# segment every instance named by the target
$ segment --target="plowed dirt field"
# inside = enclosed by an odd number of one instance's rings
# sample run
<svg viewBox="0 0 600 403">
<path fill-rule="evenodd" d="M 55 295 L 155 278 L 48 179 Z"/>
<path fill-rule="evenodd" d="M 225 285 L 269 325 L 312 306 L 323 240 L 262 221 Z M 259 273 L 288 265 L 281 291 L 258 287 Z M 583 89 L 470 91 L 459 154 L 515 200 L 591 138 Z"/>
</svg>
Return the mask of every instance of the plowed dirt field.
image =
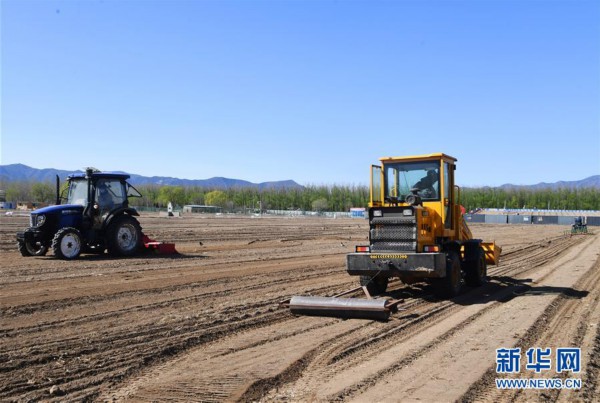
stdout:
<svg viewBox="0 0 600 403">
<path fill-rule="evenodd" d="M 345 255 L 367 239 L 367 220 L 353 219 L 188 216 L 181 218 L 140 217 L 144 232 L 156 239 L 176 242 L 180 255 L 115 259 L 107 256 L 85 255 L 75 261 L 56 260 L 51 253 L 44 257 L 22 258 L 15 247 L 15 231 L 27 226 L 27 217 L 1 216 L 0 223 L 0 401 L 8 401 L 276 401 L 487 401 L 597 401 L 600 393 L 600 235 L 564 236 L 565 227 L 545 225 L 470 225 L 475 237 L 495 241 L 504 248 L 500 265 L 489 267 L 490 282 L 448 301 L 436 299 L 426 285 L 390 284 L 388 296 L 405 300 L 388 322 L 295 316 L 277 306 L 279 302 L 293 295 L 330 296 L 356 286 L 358 279 L 345 274 Z M 540 373 L 524 369 L 513 375 L 496 373 L 496 348 L 542 348 L 581 347 L 581 372 L 556 373 L 556 368 Z M 581 378 L 580 389 L 497 390 L 495 378 Z"/>
</svg>

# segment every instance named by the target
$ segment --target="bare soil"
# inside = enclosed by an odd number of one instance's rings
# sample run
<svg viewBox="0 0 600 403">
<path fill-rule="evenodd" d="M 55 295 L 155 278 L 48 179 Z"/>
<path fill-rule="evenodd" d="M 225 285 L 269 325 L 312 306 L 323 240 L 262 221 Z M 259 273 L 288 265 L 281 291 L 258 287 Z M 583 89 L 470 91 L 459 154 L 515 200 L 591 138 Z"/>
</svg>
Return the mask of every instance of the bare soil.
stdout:
<svg viewBox="0 0 600 403">
<path fill-rule="evenodd" d="M 145 233 L 158 240 L 177 242 L 178 256 L 147 255 L 119 260 L 105 255 L 84 255 L 76 261 L 56 260 L 51 253 L 44 257 L 21 257 L 15 246 L 15 231 L 27 226 L 27 217 L 0 216 L 0 401 L 56 400 L 115 401 L 465 401 L 597 401 L 600 391 L 600 236 L 594 235 L 564 236 L 566 227 L 537 225 L 470 225 L 475 237 L 495 241 L 503 247 L 501 264 L 489 268 L 490 283 L 449 300 L 436 299 L 427 285 L 391 283 L 387 296 L 404 300 L 398 312 L 385 322 L 366 320 L 292 316 L 279 302 L 294 295 L 330 296 L 356 286 L 358 279 L 345 273 L 345 254 L 367 241 L 368 226 L 366 220 L 348 219 L 215 216 L 187 216 L 180 218 L 159 218 L 147 215 L 140 218 Z M 583 364 L 579 374 L 566 373 L 524 371 L 511 377 L 580 378 L 584 382 L 581 390 L 498 390 L 494 379 L 510 376 L 496 373 L 496 349 L 503 347 L 552 347 L 581 347 Z"/>
</svg>

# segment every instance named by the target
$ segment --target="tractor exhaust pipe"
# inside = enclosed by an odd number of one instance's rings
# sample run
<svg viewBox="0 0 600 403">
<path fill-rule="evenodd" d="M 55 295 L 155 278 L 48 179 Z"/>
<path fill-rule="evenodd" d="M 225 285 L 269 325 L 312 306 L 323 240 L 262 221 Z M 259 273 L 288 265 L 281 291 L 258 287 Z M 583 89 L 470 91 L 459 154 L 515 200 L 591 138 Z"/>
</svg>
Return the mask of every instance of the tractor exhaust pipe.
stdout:
<svg viewBox="0 0 600 403">
<path fill-rule="evenodd" d="M 60 191 L 60 180 L 59 175 L 56 175 L 56 205 L 60 205 L 61 204 Z"/>
<path fill-rule="evenodd" d="M 95 169 L 91 168 L 86 168 L 85 175 L 86 180 L 87 184 L 87 203 L 84 214 L 85 215 L 91 216 L 92 209 L 93 205 L 92 194 L 92 175 Z"/>
</svg>

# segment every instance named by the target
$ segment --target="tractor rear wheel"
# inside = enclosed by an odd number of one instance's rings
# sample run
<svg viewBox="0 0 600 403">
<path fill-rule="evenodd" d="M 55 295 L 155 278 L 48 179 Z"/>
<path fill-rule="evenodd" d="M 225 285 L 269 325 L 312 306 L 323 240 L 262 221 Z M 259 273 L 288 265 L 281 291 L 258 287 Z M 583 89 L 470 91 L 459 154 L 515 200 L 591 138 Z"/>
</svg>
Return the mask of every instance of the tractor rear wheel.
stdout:
<svg viewBox="0 0 600 403">
<path fill-rule="evenodd" d="M 106 242 L 108 251 L 112 256 L 130 256 L 134 255 L 140 251 L 142 244 L 142 230 L 140 224 L 134 217 L 127 215 L 122 215 L 109 225 L 107 232 L 107 238 Z"/>
<path fill-rule="evenodd" d="M 55 257 L 62 259 L 71 260 L 77 258 L 80 254 L 82 250 L 82 238 L 81 234 L 76 228 L 67 227 L 59 230 L 55 235 L 52 242 L 52 247 Z"/>
<path fill-rule="evenodd" d="M 477 287 L 482 285 L 486 282 L 487 278 L 487 268 L 484 251 L 479 247 L 477 251 L 476 259 L 472 260 L 467 260 L 464 262 L 465 272 L 465 280 L 466 284 L 473 287 Z"/>
<path fill-rule="evenodd" d="M 386 291 L 388 284 L 389 279 L 387 277 L 377 276 L 373 277 L 369 276 L 360 276 L 360 286 L 366 286 L 368 292 L 372 295 L 377 295 L 382 294 Z"/>
</svg>

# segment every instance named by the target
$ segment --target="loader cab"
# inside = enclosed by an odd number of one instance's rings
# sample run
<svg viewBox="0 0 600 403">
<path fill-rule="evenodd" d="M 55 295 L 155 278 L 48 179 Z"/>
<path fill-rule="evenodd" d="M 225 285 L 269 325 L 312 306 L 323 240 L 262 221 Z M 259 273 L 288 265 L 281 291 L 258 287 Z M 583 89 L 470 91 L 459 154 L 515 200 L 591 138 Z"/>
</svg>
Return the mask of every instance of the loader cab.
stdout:
<svg viewBox="0 0 600 403">
<path fill-rule="evenodd" d="M 423 202 L 430 201 L 435 201 L 439 200 L 440 194 L 440 180 L 439 176 L 440 168 L 438 161 L 428 161 L 420 162 L 417 161 L 413 162 L 394 162 L 383 164 L 384 185 L 384 201 L 391 204 L 396 203 L 410 203 L 411 195 L 417 195 Z"/>
<path fill-rule="evenodd" d="M 454 175 L 456 159 L 445 154 L 438 153 L 434 154 L 404 157 L 385 157 L 380 159 L 381 165 L 372 165 L 371 170 L 371 192 L 370 207 L 384 207 L 411 206 L 424 209 L 425 214 L 435 214 L 440 216 L 444 228 L 439 228 L 439 236 L 452 236 L 456 226 L 456 208 L 458 195 L 455 190 Z"/>
</svg>

